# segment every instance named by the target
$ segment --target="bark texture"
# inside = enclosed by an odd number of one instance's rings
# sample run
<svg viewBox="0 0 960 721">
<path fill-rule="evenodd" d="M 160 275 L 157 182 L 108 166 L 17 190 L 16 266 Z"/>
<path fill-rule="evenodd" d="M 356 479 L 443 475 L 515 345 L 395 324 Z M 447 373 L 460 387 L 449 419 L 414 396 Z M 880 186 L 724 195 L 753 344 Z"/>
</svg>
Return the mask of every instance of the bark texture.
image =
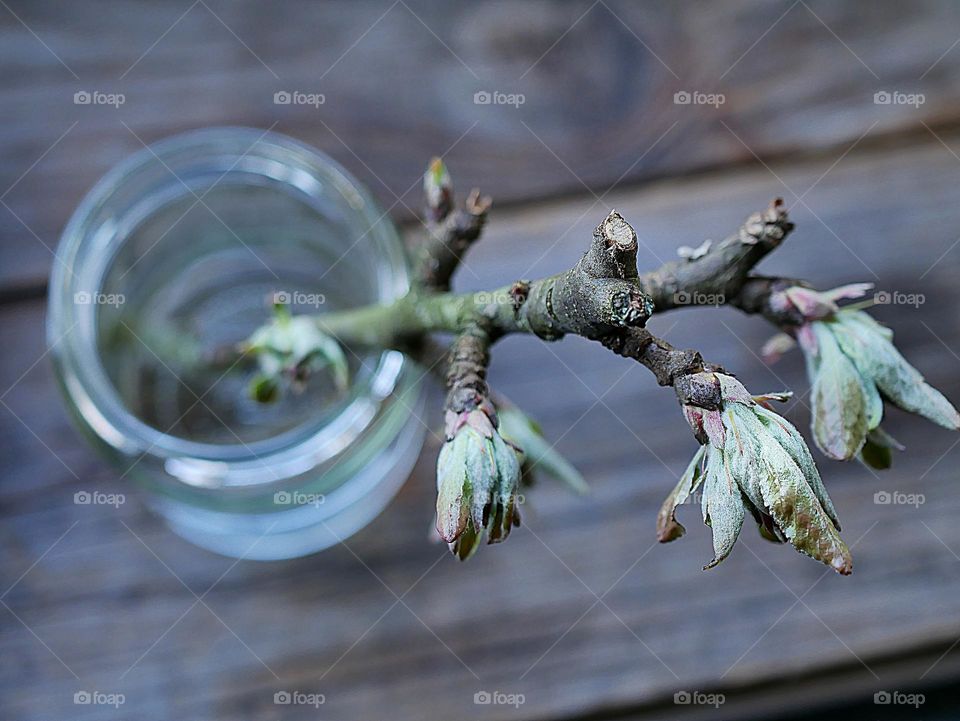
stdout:
<svg viewBox="0 0 960 721">
<path fill-rule="evenodd" d="M 776 198 L 762 211 L 751 214 L 736 232 L 720 243 L 684 250 L 681 258 L 642 275 L 637 270 L 637 236 L 628 221 L 614 209 L 596 228 L 586 252 L 572 268 L 556 275 L 535 280 L 521 280 L 492 291 L 460 294 L 449 293 L 450 280 L 466 253 L 482 232 L 490 202 L 474 190 L 461 208 L 454 205 L 452 187 L 443 167 L 433 165 L 426 185 L 428 238 L 413 253 L 415 285 L 407 295 L 393 303 L 330 313 L 314 318 L 318 328 L 346 346 L 396 348 L 420 357 L 431 356 L 427 366 L 435 365 L 438 352 L 448 352 L 446 410 L 458 414 L 478 407 L 491 412 L 486 376 L 490 345 L 510 333 L 529 333 L 551 341 L 572 333 L 599 342 L 612 351 L 647 366 L 661 386 L 673 386 L 681 403 L 706 408 L 719 407 L 719 390 L 697 386 L 688 379 L 704 371 L 723 371 L 718 365 L 706 362 L 696 350 L 675 348 L 644 328 L 651 314 L 682 307 L 705 295 L 751 314 L 759 314 L 788 332 L 803 320 L 785 309 L 772 307 L 771 295 L 787 287 L 807 284 L 795 279 L 751 275 L 752 268 L 787 237 L 793 227 L 781 199 Z M 429 337 L 434 333 L 451 333 L 456 339 L 446 351 Z"/>
</svg>

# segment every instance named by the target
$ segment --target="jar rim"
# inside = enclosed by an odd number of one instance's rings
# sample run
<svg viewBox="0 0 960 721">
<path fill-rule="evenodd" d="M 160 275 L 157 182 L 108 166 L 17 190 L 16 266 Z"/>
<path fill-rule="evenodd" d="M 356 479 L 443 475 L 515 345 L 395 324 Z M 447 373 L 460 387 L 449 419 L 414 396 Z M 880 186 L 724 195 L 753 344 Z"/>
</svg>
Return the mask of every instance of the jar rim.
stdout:
<svg viewBox="0 0 960 721">
<path fill-rule="evenodd" d="M 395 392 L 401 375 L 410 362 L 397 351 L 384 351 L 362 387 L 354 385 L 350 402 L 319 428 L 306 433 L 302 425 L 260 441 L 219 444 L 194 441 L 169 434 L 142 421 L 127 408 L 105 370 L 96 342 L 97 305 L 75 303 L 77 292 L 98 292 L 116 251 L 123 245 L 126 236 L 97 216 L 123 193 L 124 184 L 139 173 L 164 168 L 185 187 L 184 194 L 192 191 L 167 163 L 175 154 L 211 152 L 239 155 L 237 159 L 266 157 L 303 173 L 269 178 L 277 183 L 319 183 L 326 193 L 333 192 L 362 217 L 379 262 L 377 284 L 381 302 L 400 296 L 409 288 L 409 274 L 404 246 L 392 221 L 357 180 L 335 160 L 302 142 L 272 131 L 241 127 L 219 127 L 194 130 L 165 138 L 131 155 L 108 171 L 85 196 L 66 225 L 57 250 L 48 293 L 47 342 L 57 368 L 57 376 L 79 419 L 99 440 L 125 455 L 147 454 L 165 461 L 167 472 L 188 484 L 202 487 L 258 485 L 272 481 L 255 480 L 268 465 L 280 481 L 303 472 L 305 462 L 314 466 L 344 451 L 333 429 L 338 427 L 362 428 L 376 413 L 377 406 Z M 233 171 L 233 165 L 219 179 Z"/>
</svg>

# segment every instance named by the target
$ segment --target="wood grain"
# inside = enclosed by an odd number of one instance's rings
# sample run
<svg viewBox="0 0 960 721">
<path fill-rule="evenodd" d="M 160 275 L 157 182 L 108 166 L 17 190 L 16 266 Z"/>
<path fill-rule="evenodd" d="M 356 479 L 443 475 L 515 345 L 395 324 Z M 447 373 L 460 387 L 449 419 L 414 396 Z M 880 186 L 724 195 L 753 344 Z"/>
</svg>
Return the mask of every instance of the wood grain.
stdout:
<svg viewBox="0 0 960 721">
<path fill-rule="evenodd" d="M 655 545 L 655 512 L 694 449 L 670 392 L 657 388 L 647 372 L 577 338 L 550 346 L 523 338 L 509 339 L 496 348 L 491 383 L 541 420 L 560 450 L 585 471 L 595 491 L 581 500 L 544 481 L 530 495 L 521 530 L 463 566 L 425 539 L 431 515 L 435 444 L 426 448 L 407 487 L 383 515 L 345 545 L 312 557 L 274 564 L 232 561 L 205 553 L 172 536 L 69 427 L 43 353 L 43 304 L 33 300 L 0 308 L 4 400 L 0 415 L 0 562 L 7 587 L 0 613 L 0 716 L 18 720 L 103 718 L 105 709 L 71 703 L 78 689 L 125 693 L 127 701 L 110 718 L 375 718 L 638 718 L 677 717 L 672 695 L 680 690 L 727 693 L 731 717 L 765 716 L 788 687 L 799 705 L 841 700 L 869 703 L 876 689 L 916 690 L 957 675 L 956 651 L 926 672 L 960 634 L 960 539 L 956 436 L 892 410 L 888 429 L 909 447 L 888 474 L 876 476 L 855 464 L 820 463 L 854 552 L 855 574 L 843 579 L 789 549 L 771 546 L 747 529 L 732 556 L 713 572 L 698 570 L 710 558 L 709 537 L 694 508 L 681 509 L 689 534 L 670 546 Z M 884 306 L 876 309 L 918 368 L 951 398 L 960 400 L 960 337 L 955 182 L 960 162 L 934 140 L 881 152 L 855 150 L 832 168 L 833 158 L 744 169 L 614 193 L 608 199 L 639 229 L 642 267 L 672 256 L 676 246 L 722 236 L 773 195 L 784 194 L 798 229 L 762 269 L 806 275 L 821 286 L 873 278 L 882 289 L 925 293 L 924 307 Z M 494 212 L 487 237 L 472 252 L 458 280 L 459 288 L 478 287 L 559 270 L 577 259 L 606 204 L 577 198 Z M 805 388 L 799 357 L 768 369 L 753 354 L 771 331 L 761 322 L 724 310 L 693 309 L 654 320 L 653 327 L 676 344 L 695 345 L 757 389 Z M 129 501 L 117 509 L 72 504 L 73 493 L 82 489 L 126 493 Z M 323 707 L 276 707 L 272 697 L 281 690 L 326 694 Z M 475 692 L 524 693 L 522 707 L 473 705 Z M 877 490 L 925 494 L 918 508 L 873 503 Z M 801 393 L 786 414 L 804 429 L 809 416 Z M 693 708 L 689 716 L 717 717 L 713 709 Z M 944 136 L 946 144 L 960 148 L 960 136 Z"/>
<path fill-rule="evenodd" d="M 446 152 L 461 189 L 480 184 L 502 204 L 591 190 L 754 160 L 825 151 L 833 158 L 856 141 L 868 144 L 887 135 L 949 125 L 960 119 L 956 82 L 960 52 L 951 49 L 960 29 L 960 5 L 947 1 L 849 3 L 742 0 L 721 3 L 604 1 L 451 3 L 386 0 L 326 3 L 208 0 L 175 4 L 104 0 L 93 13 L 80 3 L 10 0 L 0 12 L 1 105 L 4 109 L 0 161 L 0 290 L 27 294 L 46 278 L 60 231 L 86 191 L 115 163 L 150 142 L 191 128 L 237 124 L 276 129 L 325 150 L 354 171 L 398 219 L 409 219 L 420 203 L 418 178 L 429 155 Z M 77 91 L 125 94 L 121 107 L 73 104 Z M 278 90 L 324 94 L 322 106 L 273 104 Z M 874 105 L 875 91 L 924 94 L 923 105 Z M 522 93 L 523 105 L 475 105 L 475 92 Z M 675 92 L 722 93 L 723 105 L 675 104 Z"/>
</svg>

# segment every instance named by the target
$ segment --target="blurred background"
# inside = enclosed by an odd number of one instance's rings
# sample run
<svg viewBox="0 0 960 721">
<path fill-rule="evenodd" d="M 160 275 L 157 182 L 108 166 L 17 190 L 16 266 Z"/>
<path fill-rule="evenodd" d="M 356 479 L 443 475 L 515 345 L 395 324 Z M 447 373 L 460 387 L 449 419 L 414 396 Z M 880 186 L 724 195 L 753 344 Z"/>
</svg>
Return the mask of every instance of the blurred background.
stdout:
<svg viewBox="0 0 960 721">
<path fill-rule="evenodd" d="M 695 507 L 680 510 L 689 534 L 669 546 L 655 544 L 655 512 L 696 448 L 672 397 L 644 369 L 577 338 L 550 345 L 519 337 L 497 345 L 492 384 L 541 421 L 547 435 L 583 471 L 594 491 L 582 500 L 543 480 L 511 539 L 462 565 L 426 538 L 433 514 L 435 438 L 429 440 L 410 482 L 382 516 L 346 544 L 308 558 L 268 564 L 222 558 L 193 547 L 167 531 L 73 430 L 56 389 L 43 337 L 46 281 L 64 223 L 88 189 L 114 164 L 153 141 L 188 129 L 237 124 L 282 132 L 326 151 L 357 175 L 404 228 L 416 234 L 422 171 L 430 155 L 443 155 L 461 193 L 477 185 L 495 199 L 488 230 L 456 277 L 458 289 L 477 289 L 566 269 L 580 256 L 595 225 L 615 206 L 638 229 L 641 271 L 674 257 L 676 246 L 723 238 L 774 196 L 783 196 L 798 229 L 760 270 L 806 278 L 819 287 L 869 280 L 896 301 L 876 307 L 910 361 L 954 402 L 960 401 L 960 202 L 960 6 L 952 2 L 619 2 L 258 2 L 106 0 L 94 3 L 0 0 L 0 344 L 0 568 L 0 717 L 12 719 L 86 718 L 587 719 L 614 718 L 954 718 L 960 663 L 960 502 L 957 436 L 892 409 L 883 425 L 908 446 L 885 474 L 816 456 L 854 552 L 855 572 L 845 579 L 746 530 L 730 559 L 706 574 L 711 542 Z M 682 310 L 651 321 L 654 332 L 728 367 L 754 390 L 798 390 L 784 414 L 806 433 L 809 417 L 802 360 L 794 354 L 769 368 L 757 356 L 772 328 L 724 308 Z M 74 505 L 81 488 L 128 495 L 120 507 Z M 73 703 L 84 690 L 124 695 L 117 708 Z M 323 695 L 323 704 L 275 704 L 276 692 Z M 914 506 L 876 503 L 880 492 L 923 495 Z"/>
</svg>

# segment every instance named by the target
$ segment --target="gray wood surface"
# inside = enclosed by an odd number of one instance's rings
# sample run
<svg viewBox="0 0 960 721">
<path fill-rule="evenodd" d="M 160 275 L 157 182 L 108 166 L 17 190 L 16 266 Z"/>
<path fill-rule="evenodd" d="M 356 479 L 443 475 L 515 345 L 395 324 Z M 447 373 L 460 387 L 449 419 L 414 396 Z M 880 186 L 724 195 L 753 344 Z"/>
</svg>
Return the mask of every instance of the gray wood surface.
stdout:
<svg viewBox="0 0 960 721">
<path fill-rule="evenodd" d="M 840 700 L 868 703 L 877 689 L 909 691 L 956 678 L 960 624 L 960 539 L 957 436 L 893 410 L 885 424 L 910 450 L 897 456 L 894 469 L 878 477 L 856 464 L 819 463 L 853 549 L 856 570 L 845 579 L 789 549 L 769 545 L 747 528 L 731 557 L 711 573 L 699 569 L 710 558 L 709 535 L 692 507 L 681 510 L 688 536 L 668 546 L 654 545 L 655 512 L 695 448 L 670 392 L 657 388 L 647 372 L 577 338 L 550 345 L 510 338 L 496 349 L 491 382 L 541 421 L 560 450 L 586 472 L 594 493 L 580 500 L 543 480 L 524 510 L 524 525 L 506 542 L 461 565 L 425 538 L 431 517 L 435 441 L 427 446 L 408 485 L 383 515 L 346 544 L 310 558 L 271 564 L 230 561 L 199 550 L 172 536 L 70 429 L 44 354 L 42 301 L 0 305 L 4 410 L 0 410 L 0 564 L 6 592 L 0 614 L 0 717 L 14 719 L 172 718 L 259 719 L 583 718 L 769 717 L 788 700 L 799 708 Z M 806 276 L 821 286 L 872 279 L 884 290 L 925 293 L 925 306 L 877 308 L 914 364 L 953 400 L 960 399 L 960 347 L 956 184 L 960 161 L 928 132 L 908 144 L 807 159 L 777 162 L 613 192 L 598 204 L 591 195 L 494 211 L 487 237 L 472 251 L 458 284 L 464 289 L 553 272 L 574 262 L 607 205 L 614 205 L 638 227 L 643 268 L 672 257 L 676 246 L 722 236 L 775 195 L 784 194 L 798 230 L 761 268 Z M 676 344 L 695 345 L 758 390 L 805 389 L 801 360 L 793 355 L 769 369 L 754 354 L 771 329 L 727 310 L 694 309 L 655 319 L 651 326 Z M 78 689 L 125 693 L 127 701 L 116 712 L 71 703 Z M 723 692 L 729 700 L 723 711 L 673 705 L 677 691 Z M 119 509 L 73 505 L 73 493 L 85 489 L 129 494 Z M 326 694 L 322 708 L 273 705 L 279 690 Z M 925 494 L 919 508 L 874 504 L 878 490 Z M 521 708 L 473 704 L 479 691 L 525 694 Z M 802 392 L 785 413 L 804 430 L 809 419 Z M 960 151 L 960 136 L 943 134 L 943 143 Z"/>
<path fill-rule="evenodd" d="M 734 0 L 725 3 L 596 1 L 451 3 L 417 0 L 331 3 L 201 0 L 170 3 L 112 0 L 95 3 L 9 0 L 0 9 L 0 95 L 4 136 L 0 149 L 0 291 L 29 292 L 45 280 L 59 233 L 82 196 L 107 169 L 146 143 L 195 127 L 238 124 L 276 129 L 324 149 L 354 171 L 400 219 L 419 207 L 418 177 L 429 155 L 447 152 L 461 187 L 480 184 L 502 203 L 570 193 L 754 160 L 826 151 L 831 160 L 856 140 L 869 144 L 889 134 L 954 124 L 960 117 L 956 80 L 960 54 L 953 45 L 960 30 L 960 5 L 949 0 L 855 2 Z M 273 104 L 278 90 L 324 94 L 320 107 Z M 77 91 L 125 94 L 121 107 L 73 104 Z M 924 94 L 923 105 L 874 105 L 877 91 Z M 522 93 L 523 105 L 475 105 L 475 92 Z M 723 105 L 674 104 L 675 92 L 722 93 Z"/>
</svg>

